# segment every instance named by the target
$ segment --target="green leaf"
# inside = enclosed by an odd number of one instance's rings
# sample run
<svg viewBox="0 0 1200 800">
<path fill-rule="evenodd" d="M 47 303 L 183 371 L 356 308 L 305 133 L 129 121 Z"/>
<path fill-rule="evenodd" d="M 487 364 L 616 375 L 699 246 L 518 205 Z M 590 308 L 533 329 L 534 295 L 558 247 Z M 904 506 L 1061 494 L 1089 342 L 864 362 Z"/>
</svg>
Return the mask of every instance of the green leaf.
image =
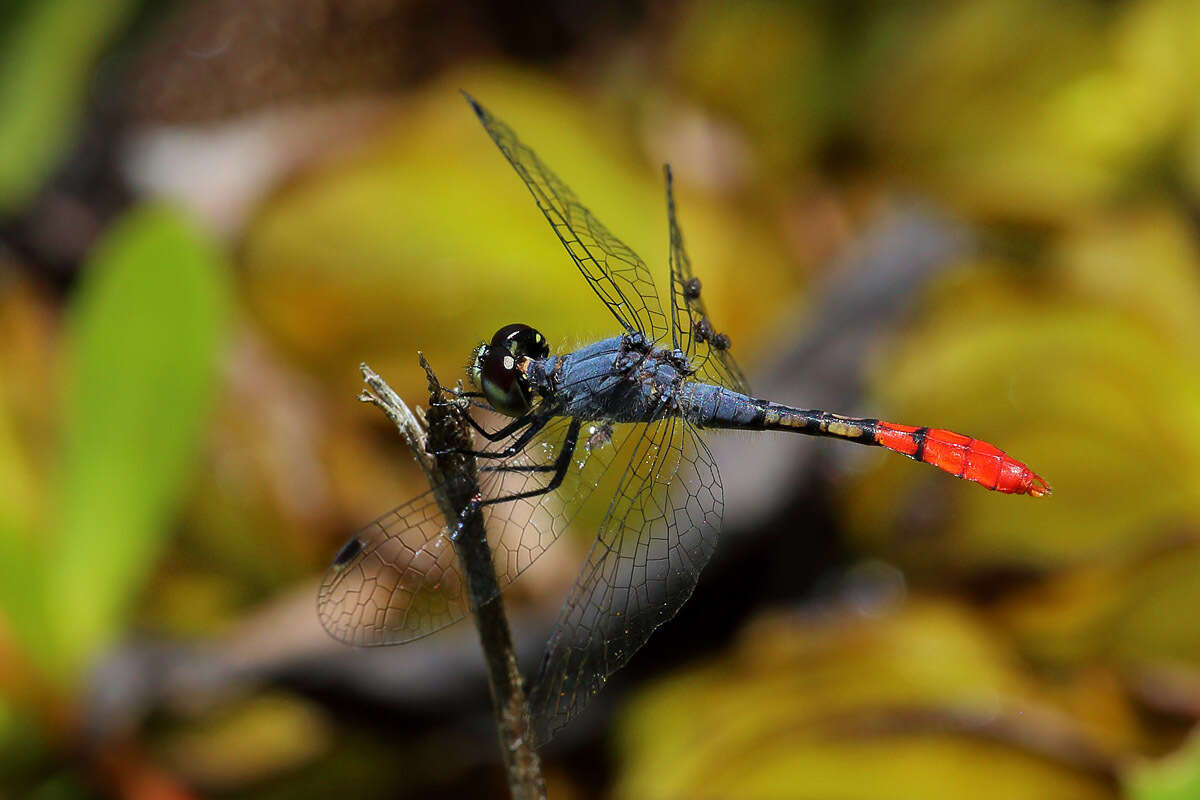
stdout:
<svg viewBox="0 0 1200 800">
<path fill-rule="evenodd" d="M 3 621 L 26 648 L 32 659 L 40 666 L 50 666 L 45 662 L 48 655 L 43 646 L 46 621 L 43 599 L 44 560 L 42 552 L 31 546 L 24 532 L 12 526 L 0 523 L 0 608 L 3 614 Z"/>
<path fill-rule="evenodd" d="M 169 517 L 183 490 L 214 390 L 216 360 L 227 313 L 228 296 L 223 263 L 208 241 L 177 213 L 162 208 L 135 211 L 111 229 L 92 255 L 70 319 L 59 528 L 52 561 L 47 562 L 47 604 L 58 666 L 69 676 L 116 633 L 169 529 Z"/>
<path fill-rule="evenodd" d="M 34 479 L 16 440 L 14 425 L 17 421 L 0 396 L 0 483 L 5 489 L 0 498 L 0 614 L 18 638 L 27 645 L 37 642 L 44 627 L 44 615 L 39 603 L 42 599 L 40 580 L 41 568 L 40 554 L 32 547 L 29 532 L 31 526 L 30 498 L 38 491 L 32 487 Z"/>
<path fill-rule="evenodd" d="M 1200 735 L 1193 733 L 1189 740 L 1176 752 L 1158 761 L 1140 765 L 1131 770 L 1126 780 L 1126 792 L 1130 800 L 1189 800 L 1200 796 Z"/>
<path fill-rule="evenodd" d="M 22 204 L 35 189 L 69 141 L 90 73 L 100 52 L 125 20 L 134 4 L 129 0 L 98 0 L 82 3 L 72 0 L 36 0 L 24 3 L 24 12 L 0 40 L 0 213 L 8 212 Z"/>
</svg>

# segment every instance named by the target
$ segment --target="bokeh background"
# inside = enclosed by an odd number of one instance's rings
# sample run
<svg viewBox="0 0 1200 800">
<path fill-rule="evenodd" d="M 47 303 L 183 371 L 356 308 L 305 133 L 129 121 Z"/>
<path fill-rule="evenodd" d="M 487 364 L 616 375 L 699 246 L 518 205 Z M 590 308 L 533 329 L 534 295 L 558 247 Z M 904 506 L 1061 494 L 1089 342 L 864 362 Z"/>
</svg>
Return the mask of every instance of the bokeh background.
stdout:
<svg viewBox="0 0 1200 800">
<path fill-rule="evenodd" d="M 466 88 L 518 131 L 608 225 L 665 278 L 667 242 L 661 163 L 674 164 L 683 229 L 710 307 L 756 390 L 778 401 L 956 429 L 994 442 L 1044 474 L 1056 490 L 1047 500 L 1000 496 L 880 451 L 781 435 L 714 435 L 726 481 L 727 531 L 691 602 L 542 754 L 553 798 L 1047 798 L 1171 800 L 1200 797 L 1200 350 L 1200 6 L 1186 0 L 981 0 L 977 2 L 463 2 L 459 0 L 10 0 L 0 3 L 0 797 L 485 798 L 504 794 L 478 644 L 468 623 L 404 647 L 355 652 L 328 639 L 315 620 L 315 585 L 334 551 L 358 527 L 421 490 L 421 476 L 384 416 L 356 401 L 364 360 L 415 403 L 424 395 L 418 348 L 447 381 L 459 377 L 472 347 L 505 322 L 526 321 L 566 348 L 614 328 L 457 91 Z M 552 548 L 505 596 L 529 671 L 595 531 L 593 514 Z"/>
</svg>

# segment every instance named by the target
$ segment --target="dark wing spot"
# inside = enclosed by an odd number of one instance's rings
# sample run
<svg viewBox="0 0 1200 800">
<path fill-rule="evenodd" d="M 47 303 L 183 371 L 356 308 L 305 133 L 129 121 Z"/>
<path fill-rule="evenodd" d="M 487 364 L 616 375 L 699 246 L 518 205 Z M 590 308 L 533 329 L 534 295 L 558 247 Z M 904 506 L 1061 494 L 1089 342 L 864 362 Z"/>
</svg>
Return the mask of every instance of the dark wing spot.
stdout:
<svg viewBox="0 0 1200 800">
<path fill-rule="evenodd" d="M 701 289 L 701 283 L 698 278 L 692 277 L 683 285 L 683 293 L 685 298 L 689 300 L 697 299 L 700 295 Z"/>
<path fill-rule="evenodd" d="M 336 568 L 345 566 L 348 563 L 363 549 L 363 544 L 361 540 L 356 537 L 346 542 L 336 555 L 331 565 Z"/>
<path fill-rule="evenodd" d="M 708 341 L 714 332 L 711 324 L 706 318 L 702 318 L 695 323 L 694 330 L 694 336 L 697 341 L 702 342 Z"/>
<path fill-rule="evenodd" d="M 720 333 L 712 336 L 712 347 L 719 351 L 726 351 L 731 345 L 731 340 L 725 333 Z"/>
</svg>

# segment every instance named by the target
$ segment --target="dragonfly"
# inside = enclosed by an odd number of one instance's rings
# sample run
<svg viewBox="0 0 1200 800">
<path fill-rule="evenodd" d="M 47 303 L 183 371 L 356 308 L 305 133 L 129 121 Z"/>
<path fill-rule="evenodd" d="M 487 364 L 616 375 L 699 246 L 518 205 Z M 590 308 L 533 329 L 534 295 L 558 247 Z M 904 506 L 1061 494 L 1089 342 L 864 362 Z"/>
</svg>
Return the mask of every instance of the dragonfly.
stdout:
<svg viewBox="0 0 1200 800">
<path fill-rule="evenodd" d="M 784 431 L 882 447 L 998 492 L 1039 497 L 1050 493 L 1050 486 L 1030 468 L 989 443 L 950 431 L 798 408 L 755 397 L 731 353 L 732 339 L 716 327 L 706 309 L 701 282 L 694 274 L 677 218 L 671 168 L 664 166 L 669 242 L 669 296 L 665 308 L 646 262 L 608 230 L 516 134 L 469 95 L 465 95 L 480 123 L 522 180 L 584 279 L 617 321 L 616 335 L 564 353 L 552 353 L 545 335 L 523 322 L 506 325 L 474 350 L 467 372 L 475 391 L 463 393 L 509 421 L 492 431 L 471 416 L 468 421 L 487 444 L 472 452 L 482 463 L 477 504 L 483 513 L 499 591 L 510 584 L 560 536 L 613 466 L 603 499 L 607 504 L 595 539 L 555 624 L 529 696 L 534 735 L 540 745 L 573 719 L 658 628 L 673 617 L 691 595 L 716 546 L 724 505 L 720 470 L 705 441 L 709 430 Z M 331 636 L 359 647 L 398 644 L 421 638 L 464 618 L 470 610 L 465 581 L 453 547 L 459 526 L 447 523 L 432 490 L 389 512 L 355 534 L 336 555 L 319 589 L 318 616 Z"/>
</svg>

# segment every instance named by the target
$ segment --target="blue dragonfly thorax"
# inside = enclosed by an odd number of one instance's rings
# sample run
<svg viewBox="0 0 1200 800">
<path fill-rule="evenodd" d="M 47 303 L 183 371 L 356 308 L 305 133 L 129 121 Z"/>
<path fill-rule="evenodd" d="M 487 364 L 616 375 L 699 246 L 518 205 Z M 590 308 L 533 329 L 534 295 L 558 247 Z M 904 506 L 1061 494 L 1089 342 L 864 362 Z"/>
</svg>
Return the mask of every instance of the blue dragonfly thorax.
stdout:
<svg viewBox="0 0 1200 800">
<path fill-rule="evenodd" d="M 531 360 L 527 366 L 526 376 L 534 390 L 561 415 L 610 422 L 649 422 L 677 412 L 679 391 L 691 373 L 686 357 L 677 350 L 665 350 L 656 347 L 641 334 L 627 334 L 597 341 L 564 355 Z"/>
</svg>

